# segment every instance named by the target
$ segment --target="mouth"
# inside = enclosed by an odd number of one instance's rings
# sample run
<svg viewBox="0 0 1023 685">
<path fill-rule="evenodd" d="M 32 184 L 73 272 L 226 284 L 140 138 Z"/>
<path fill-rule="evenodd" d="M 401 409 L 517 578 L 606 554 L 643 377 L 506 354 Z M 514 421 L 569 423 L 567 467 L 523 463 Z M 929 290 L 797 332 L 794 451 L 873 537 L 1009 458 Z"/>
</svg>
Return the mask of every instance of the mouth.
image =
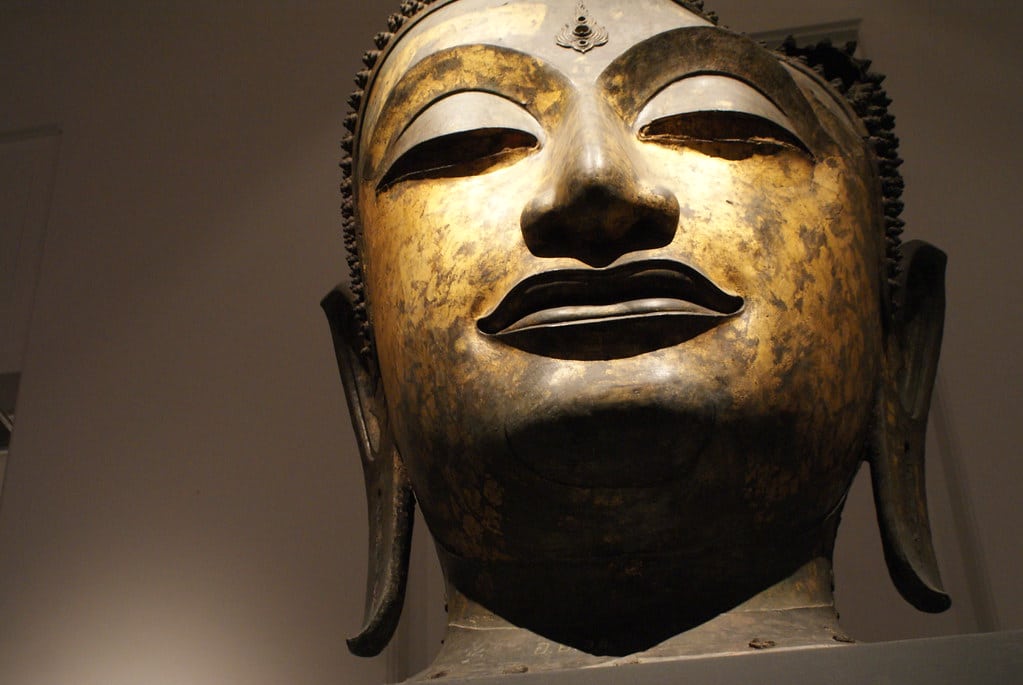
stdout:
<svg viewBox="0 0 1023 685">
<path fill-rule="evenodd" d="M 673 260 L 644 260 L 606 269 L 578 269 L 549 271 L 527 278 L 512 288 L 492 312 L 476 322 L 480 332 L 501 342 L 528 352 L 561 359 L 595 360 L 627 357 L 679 344 L 695 337 L 741 312 L 745 304 L 742 297 L 728 294 L 695 268 Z"/>
</svg>

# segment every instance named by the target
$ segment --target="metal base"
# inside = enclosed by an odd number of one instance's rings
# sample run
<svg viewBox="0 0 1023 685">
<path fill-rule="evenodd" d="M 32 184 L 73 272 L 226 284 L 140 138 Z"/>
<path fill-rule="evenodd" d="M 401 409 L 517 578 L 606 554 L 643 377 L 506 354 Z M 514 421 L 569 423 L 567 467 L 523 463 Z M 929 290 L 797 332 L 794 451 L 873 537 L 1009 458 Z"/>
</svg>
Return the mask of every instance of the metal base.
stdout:
<svg viewBox="0 0 1023 685">
<path fill-rule="evenodd" d="M 890 683 L 894 685 L 1001 685 L 1023 682 L 1023 631 L 1017 631 L 823 648 L 794 649 L 781 651 L 766 650 L 747 655 L 692 658 L 667 662 L 591 668 L 536 674 L 528 673 L 481 678 L 441 680 L 452 685 L 670 685 L 741 685 L 780 683 L 791 685 L 861 685 L 865 683 Z"/>
</svg>

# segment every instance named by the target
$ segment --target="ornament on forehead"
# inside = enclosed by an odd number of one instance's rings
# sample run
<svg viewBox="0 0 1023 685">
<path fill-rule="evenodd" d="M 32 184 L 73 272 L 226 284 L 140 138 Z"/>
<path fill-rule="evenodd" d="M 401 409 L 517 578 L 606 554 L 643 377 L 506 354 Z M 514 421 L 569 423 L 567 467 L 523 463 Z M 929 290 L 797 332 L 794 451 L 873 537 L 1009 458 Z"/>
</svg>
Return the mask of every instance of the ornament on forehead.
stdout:
<svg viewBox="0 0 1023 685">
<path fill-rule="evenodd" d="M 608 36 L 606 29 L 592 20 L 584 4 L 580 2 L 577 6 L 575 19 L 572 23 L 566 24 L 556 37 L 557 44 L 562 47 L 569 48 L 581 53 L 586 53 L 592 49 L 607 44 Z"/>
</svg>

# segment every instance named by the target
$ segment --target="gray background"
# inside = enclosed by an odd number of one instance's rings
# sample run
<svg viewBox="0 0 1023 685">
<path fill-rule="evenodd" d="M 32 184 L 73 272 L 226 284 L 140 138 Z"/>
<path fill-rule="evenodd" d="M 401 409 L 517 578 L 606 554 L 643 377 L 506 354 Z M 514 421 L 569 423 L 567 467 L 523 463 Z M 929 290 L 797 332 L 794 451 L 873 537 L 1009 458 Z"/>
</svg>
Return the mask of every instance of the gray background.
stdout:
<svg viewBox="0 0 1023 685">
<path fill-rule="evenodd" d="M 337 216 L 337 141 L 352 76 L 372 34 L 383 28 L 391 3 L 356 2 L 0 0 L 0 150 L 30 147 L 51 175 L 25 183 L 46 189 L 45 236 L 23 352 L 17 419 L 0 506 L 0 682 L 15 685 L 169 683 L 378 683 L 422 667 L 439 644 L 442 601 L 436 568 L 425 543 L 417 549 L 408 610 L 394 648 L 378 660 L 349 657 L 342 642 L 361 622 L 365 568 L 366 520 L 360 472 L 319 298 L 344 275 Z M 1021 321 L 1020 212 L 1023 8 L 1000 1 L 903 0 L 720 2 L 712 3 L 729 25 L 752 32 L 861 18 L 862 49 L 886 72 L 902 138 L 909 237 L 927 238 L 949 252 L 949 316 L 931 439 L 930 488 L 940 560 L 956 608 L 940 617 L 915 614 L 889 587 L 862 482 L 857 484 L 838 545 L 838 599 L 848 631 L 866 641 L 1023 627 L 1023 551 L 1019 544 L 1023 378 L 1017 340 Z"/>
</svg>

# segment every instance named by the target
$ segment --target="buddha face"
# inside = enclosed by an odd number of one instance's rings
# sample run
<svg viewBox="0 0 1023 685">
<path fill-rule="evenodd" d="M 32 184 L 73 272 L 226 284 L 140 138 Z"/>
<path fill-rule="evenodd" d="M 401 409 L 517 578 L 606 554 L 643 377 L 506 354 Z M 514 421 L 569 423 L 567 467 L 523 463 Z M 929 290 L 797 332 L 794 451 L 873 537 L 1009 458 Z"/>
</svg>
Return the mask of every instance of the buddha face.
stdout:
<svg viewBox="0 0 1023 685">
<path fill-rule="evenodd" d="M 713 546 L 763 545 L 816 530 L 837 510 L 859 463 L 877 386 L 881 345 L 881 235 L 876 182 L 857 127 L 821 84 L 748 40 L 717 28 L 668 0 L 588 0 L 583 14 L 574 0 L 460 0 L 423 17 L 389 52 L 367 96 L 354 175 L 366 293 L 386 407 L 386 420 L 437 544 L 456 557 L 498 562 L 617 558 L 667 553 L 694 554 Z"/>
</svg>

